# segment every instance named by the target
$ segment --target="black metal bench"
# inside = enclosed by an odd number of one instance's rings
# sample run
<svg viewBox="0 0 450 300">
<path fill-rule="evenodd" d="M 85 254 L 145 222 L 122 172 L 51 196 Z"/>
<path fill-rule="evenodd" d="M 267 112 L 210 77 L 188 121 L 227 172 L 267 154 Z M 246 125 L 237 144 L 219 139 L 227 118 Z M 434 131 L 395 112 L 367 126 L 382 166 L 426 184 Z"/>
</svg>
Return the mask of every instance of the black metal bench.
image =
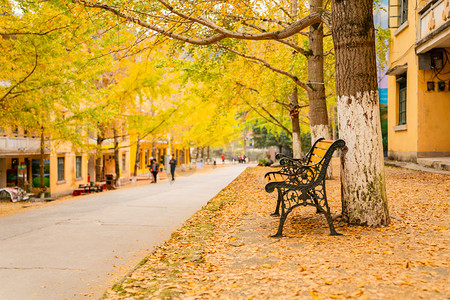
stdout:
<svg viewBox="0 0 450 300">
<path fill-rule="evenodd" d="M 345 146 L 345 142 L 341 140 L 332 141 L 321 138 L 316 141 L 304 158 L 296 159 L 282 155 L 276 157 L 280 160 L 281 170 L 273 172 L 269 172 L 265 174 L 265 178 L 268 182 L 265 187 L 265 190 L 270 193 L 277 189 L 278 193 L 277 206 L 275 211 L 272 215 L 276 216 L 280 215 L 280 220 L 278 230 L 274 237 L 278 237 L 282 236 L 282 232 L 285 221 L 289 213 L 296 207 L 309 205 L 316 207 L 317 213 L 324 213 L 329 226 L 331 235 L 341 235 L 335 231 L 326 195 L 325 182 L 326 171 L 333 155 L 334 151 Z M 281 216 L 279 212 L 281 205 Z"/>
</svg>

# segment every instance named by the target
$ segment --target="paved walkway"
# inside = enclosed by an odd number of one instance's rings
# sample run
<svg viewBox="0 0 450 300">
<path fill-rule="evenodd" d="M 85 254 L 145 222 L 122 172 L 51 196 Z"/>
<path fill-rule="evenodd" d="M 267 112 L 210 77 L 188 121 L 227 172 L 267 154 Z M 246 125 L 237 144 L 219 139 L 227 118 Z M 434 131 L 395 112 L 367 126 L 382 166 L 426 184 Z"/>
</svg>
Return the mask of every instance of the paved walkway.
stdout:
<svg viewBox="0 0 450 300">
<path fill-rule="evenodd" d="M 437 169 L 430 167 L 423 165 L 411 162 L 396 161 L 392 160 L 385 159 L 385 165 L 389 166 L 393 166 L 407 169 L 426 172 L 445 175 L 450 175 L 450 172 L 442 169 L 442 170 Z"/>
<path fill-rule="evenodd" d="M 72 201 L 66 201 L 50 206 L 0 218 L 0 299 L 74 299 L 97 298 L 111 285 L 133 267 L 156 245 L 160 244 L 169 237 L 172 232 L 245 169 L 247 165 L 235 165 L 220 168 L 186 177 L 180 177 L 174 182 L 163 182 L 80 197 Z"/>
</svg>

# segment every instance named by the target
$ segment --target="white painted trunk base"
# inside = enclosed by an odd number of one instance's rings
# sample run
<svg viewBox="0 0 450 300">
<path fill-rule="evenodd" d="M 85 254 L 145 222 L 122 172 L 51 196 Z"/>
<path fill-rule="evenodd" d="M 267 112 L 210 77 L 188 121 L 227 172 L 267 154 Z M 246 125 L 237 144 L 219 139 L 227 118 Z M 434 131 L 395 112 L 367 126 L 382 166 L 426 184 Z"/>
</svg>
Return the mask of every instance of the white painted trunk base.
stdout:
<svg viewBox="0 0 450 300">
<path fill-rule="evenodd" d="M 341 152 L 342 213 L 349 223 L 371 226 L 389 225 L 389 215 L 386 194 L 382 140 L 378 100 L 378 92 L 372 92 L 359 93 L 355 96 L 344 96 L 338 97 L 338 110 L 339 134 L 346 144 L 346 149 Z"/>
</svg>

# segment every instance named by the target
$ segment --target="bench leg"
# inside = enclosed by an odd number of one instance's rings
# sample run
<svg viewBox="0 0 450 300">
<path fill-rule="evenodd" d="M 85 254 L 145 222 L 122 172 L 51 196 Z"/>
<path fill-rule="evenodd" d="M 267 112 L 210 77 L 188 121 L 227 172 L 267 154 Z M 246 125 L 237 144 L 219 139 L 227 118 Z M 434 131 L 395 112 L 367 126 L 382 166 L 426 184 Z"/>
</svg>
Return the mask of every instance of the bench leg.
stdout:
<svg viewBox="0 0 450 300">
<path fill-rule="evenodd" d="M 328 212 L 326 212 L 324 213 L 328 223 L 330 230 L 330 235 L 333 236 L 343 235 L 337 232 L 336 232 L 331 215 L 328 209 Z"/>
<path fill-rule="evenodd" d="M 281 204 L 282 213 L 280 219 L 277 233 L 274 235 L 271 236 L 274 237 L 282 237 L 282 233 L 284 225 L 285 222 L 288 215 L 292 210 L 292 208 L 288 209 L 286 212 L 285 207 L 285 205 L 283 201 Z"/>
<path fill-rule="evenodd" d="M 282 194 L 280 190 L 278 190 L 278 196 L 275 212 L 270 215 L 271 216 L 277 217 L 280 216 L 279 209 L 280 211 L 280 207 L 282 200 Z"/>
<path fill-rule="evenodd" d="M 316 214 L 322 213 L 324 212 L 320 207 L 318 200 L 314 197 L 313 200 L 315 204 L 316 210 Z"/>
</svg>

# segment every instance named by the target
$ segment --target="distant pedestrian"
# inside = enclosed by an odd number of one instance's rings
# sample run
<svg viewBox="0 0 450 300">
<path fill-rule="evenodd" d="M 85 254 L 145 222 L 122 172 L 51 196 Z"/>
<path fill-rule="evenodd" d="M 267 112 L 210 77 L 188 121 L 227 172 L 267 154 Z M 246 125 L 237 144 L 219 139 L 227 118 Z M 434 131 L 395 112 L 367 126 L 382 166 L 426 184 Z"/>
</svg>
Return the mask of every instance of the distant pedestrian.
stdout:
<svg viewBox="0 0 450 300">
<path fill-rule="evenodd" d="M 222 153 L 221 159 L 222 157 L 222 162 L 224 165 L 225 159 L 225 157 Z"/>
<path fill-rule="evenodd" d="M 150 170 L 153 176 L 154 181 L 153 182 L 153 183 L 157 183 L 157 177 L 158 173 L 159 165 L 156 160 L 157 159 L 154 159 L 151 161 Z"/>
<path fill-rule="evenodd" d="M 172 157 L 170 161 L 169 162 L 170 166 L 170 170 L 172 178 L 172 181 L 174 181 L 174 178 L 175 170 L 177 162 L 177 161 L 173 154 Z"/>
<path fill-rule="evenodd" d="M 148 164 L 145 166 L 149 168 L 148 176 L 147 174 L 148 179 L 151 179 L 152 175 L 151 168 L 151 164 L 153 160 L 153 157 L 150 157 L 149 161 L 145 162 Z"/>
</svg>

